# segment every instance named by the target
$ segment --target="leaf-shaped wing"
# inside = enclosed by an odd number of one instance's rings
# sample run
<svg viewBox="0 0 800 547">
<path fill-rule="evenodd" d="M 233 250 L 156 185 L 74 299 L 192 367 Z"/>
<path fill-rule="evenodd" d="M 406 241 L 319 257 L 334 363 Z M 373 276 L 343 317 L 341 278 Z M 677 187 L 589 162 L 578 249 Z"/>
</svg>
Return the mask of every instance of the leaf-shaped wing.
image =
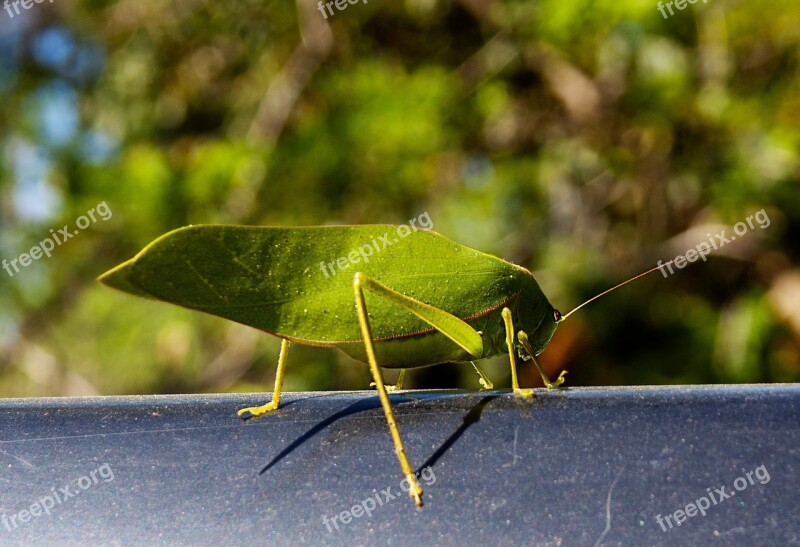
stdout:
<svg viewBox="0 0 800 547">
<path fill-rule="evenodd" d="M 510 299 L 519 289 L 519 278 L 532 275 L 522 268 L 457 243 L 429 230 L 406 231 L 403 238 L 395 225 L 375 225 L 306 227 L 261 227 L 222 225 L 197 225 L 178 229 L 161 236 L 131 259 L 99 277 L 102 283 L 139 296 L 146 296 L 227 318 L 281 336 L 313 345 L 330 345 L 361 340 L 354 304 L 352 277 L 359 270 L 394 290 L 468 320 Z M 373 334 L 377 339 L 395 337 L 431 330 L 429 325 L 400 307 L 370 294 L 367 298 Z"/>
</svg>

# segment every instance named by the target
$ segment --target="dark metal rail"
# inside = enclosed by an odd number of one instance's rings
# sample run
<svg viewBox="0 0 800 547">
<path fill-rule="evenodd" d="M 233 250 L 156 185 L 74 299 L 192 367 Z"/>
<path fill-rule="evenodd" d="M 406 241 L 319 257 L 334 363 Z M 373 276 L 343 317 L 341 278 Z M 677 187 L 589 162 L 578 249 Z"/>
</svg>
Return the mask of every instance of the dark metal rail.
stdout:
<svg viewBox="0 0 800 547">
<path fill-rule="evenodd" d="M 516 399 L 508 392 L 410 391 L 391 396 L 411 462 L 421 473 L 425 507 L 418 511 L 402 489 L 402 478 L 375 392 L 288 393 L 280 410 L 259 420 L 241 421 L 235 409 L 268 400 L 269 394 L 145 396 L 0 400 L 0 544 L 207 545 L 382 544 L 403 545 L 557 545 L 800 544 L 800 385 L 784 385 L 543 389 L 531 400 Z"/>
</svg>

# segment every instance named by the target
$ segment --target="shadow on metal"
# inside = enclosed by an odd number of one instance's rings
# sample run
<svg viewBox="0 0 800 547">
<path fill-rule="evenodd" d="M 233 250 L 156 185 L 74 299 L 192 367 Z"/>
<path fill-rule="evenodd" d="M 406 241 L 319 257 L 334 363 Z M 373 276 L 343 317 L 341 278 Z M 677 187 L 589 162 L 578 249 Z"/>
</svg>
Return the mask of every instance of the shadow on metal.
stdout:
<svg viewBox="0 0 800 547">
<path fill-rule="evenodd" d="M 417 469 L 417 473 L 428 467 L 433 467 L 445 452 L 452 447 L 455 442 L 464 434 L 469 427 L 478 422 L 487 404 L 492 400 L 501 395 L 493 394 L 484 397 L 476 404 L 471 408 L 456 431 Z"/>
<path fill-rule="evenodd" d="M 344 417 L 360 412 L 382 408 L 379 399 L 376 394 L 374 397 L 358 401 L 335 413 L 324 419 L 302 435 L 283 450 L 258 473 L 263 474 L 307 441 L 338 420 Z M 393 407 L 405 401 L 392 400 Z"/>
</svg>

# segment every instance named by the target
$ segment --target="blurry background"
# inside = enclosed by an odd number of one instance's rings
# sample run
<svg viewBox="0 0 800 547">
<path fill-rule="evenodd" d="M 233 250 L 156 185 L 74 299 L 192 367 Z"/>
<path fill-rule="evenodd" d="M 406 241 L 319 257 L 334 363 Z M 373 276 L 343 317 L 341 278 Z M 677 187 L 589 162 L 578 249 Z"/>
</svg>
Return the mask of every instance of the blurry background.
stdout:
<svg viewBox="0 0 800 547">
<path fill-rule="evenodd" d="M 542 361 L 552 371 L 569 368 L 568 385 L 770 382 L 800 381 L 800 146 L 800 4 L 795 0 L 707 0 L 663 18 L 655 0 L 409 1 L 374 0 L 349 5 L 324 19 L 313 1 L 53 0 L 13 15 L 0 9 L 0 259 L 11 260 L 103 201 L 113 212 L 12 277 L 0 269 L 0 396 L 18 396 L 271 390 L 279 340 L 243 326 L 165 304 L 135 298 L 98 285 L 96 275 L 130 257 L 159 234 L 190 223 L 239 223 L 289 226 L 346 223 L 403 223 L 426 210 L 439 233 L 532 269 L 553 304 L 564 312 L 605 288 L 679 254 L 764 208 L 771 222 L 665 279 L 658 272 L 585 308 L 560 326 Z M 338 352 L 296 347 L 289 356 L 285 389 L 366 389 L 368 369 Z M 410 372 L 409 387 L 479 387 L 470 366 L 445 365 Z M 509 386 L 507 363 L 501 358 L 485 366 L 497 387 Z M 523 385 L 539 384 L 529 364 L 520 371 Z"/>
</svg>

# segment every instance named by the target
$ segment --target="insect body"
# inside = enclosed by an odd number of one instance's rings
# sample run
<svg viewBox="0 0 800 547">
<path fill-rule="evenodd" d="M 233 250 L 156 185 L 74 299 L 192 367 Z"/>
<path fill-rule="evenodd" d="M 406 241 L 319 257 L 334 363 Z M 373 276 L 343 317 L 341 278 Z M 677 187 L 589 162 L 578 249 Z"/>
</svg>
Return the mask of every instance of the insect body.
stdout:
<svg viewBox="0 0 800 547">
<path fill-rule="evenodd" d="M 547 387 L 556 387 L 564 381 L 564 372 L 552 383 L 537 361 L 563 317 L 553 308 L 528 270 L 452 241 L 432 231 L 416 230 L 380 249 L 374 237 L 396 232 L 397 226 L 381 225 L 282 228 L 214 225 L 197 225 L 174 230 L 155 240 L 133 258 L 100 276 L 101 283 L 136 295 L 162 300 L 240 322 L 282 338 L 273 399 L 269 404 L 239 410 L 239 415 L 260 415 L 278 408 L 287 352 L 290 343 L 338 348 L 369 365 L 404 474 L 410 485 L 409 493 L 420 507 L 422 491 L 409 464 L 389 400 L 380 367 L 402 369 L 411 368 L 450 362 L 470 362 L 502 353 L 508 353 L 514 392 L 529 397 L 532 391 L 518 388 L 515 353 L 534 361 Z M 319 266 L 339 264 L 339 270 Z M 491 386 L 476 366 L 485 386 Z"/>
</svg>

